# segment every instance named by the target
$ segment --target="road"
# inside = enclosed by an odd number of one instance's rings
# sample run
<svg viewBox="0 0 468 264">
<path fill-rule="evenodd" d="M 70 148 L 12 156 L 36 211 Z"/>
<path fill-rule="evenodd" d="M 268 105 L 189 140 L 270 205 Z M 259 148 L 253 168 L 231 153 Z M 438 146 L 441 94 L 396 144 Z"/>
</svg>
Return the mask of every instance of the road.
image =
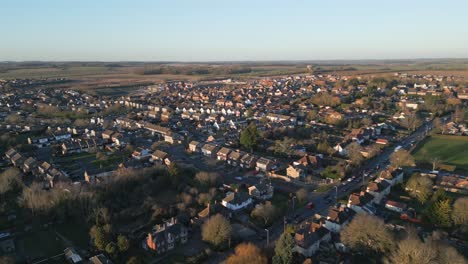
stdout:
<svg viewBox="0 0 468 264">
<path fill-rule="evenodd" d="M 315 205 L 314 209 L 309 209 L 304 207 L 295 209 L 290 215 L 296 215 L 302 219 L 306 219 L 318 213 L 321 214 L 326 214 L 328 209 L 336 200 L 336 198 L 349 195 L 351 191 L 355 190 L 365 185 L 379 174 L 381 169 L 385 168 L 388 165 L 391 154 L 394 152 L 394 148 L 387 148 L 378 155 L 368 161 L 353 172 L 352 175 L 358 176 L 351 181 L 345 181 L 341 184 L 323 193 L 312 193 L 310 199 Z M 410 135 L 400 140 L 398 144 L 404 148 L 408 149 L 412 144 L 416 144 L 420 141 L 424 139 L 427 134 L 432 128 L 432 121 L 424 123 Z M 274 243 L 283 232 L 284 226 L 284 219 L 279 219 L 269 228 L 270 242 L 269 246 L 273 246 Z M 260 246 L 266 247 L 267 243 L 266 239 L 256 243 Z M 331 203 L 326 201 L 332 199 Z"/>
</svg>

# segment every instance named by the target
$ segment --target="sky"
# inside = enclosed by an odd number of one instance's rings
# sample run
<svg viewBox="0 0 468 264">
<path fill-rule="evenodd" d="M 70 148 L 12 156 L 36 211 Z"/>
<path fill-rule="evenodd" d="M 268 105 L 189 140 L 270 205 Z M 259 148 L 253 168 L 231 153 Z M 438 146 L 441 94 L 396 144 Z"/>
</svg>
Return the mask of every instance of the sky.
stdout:
<svg viewBox="0 0 468 264">
<path fill-rule="evenodd" d="M 458 0 L 286 0 L 282 1 L 270 0 L 165 0 L 0 0 L 0 61 L 28 61 L 32 60 L 53 61 L 235 61 L 276 60 L 334 60 L 375 59 L 450 58 L 468 58 L 468 0 Z"/>
</svg>

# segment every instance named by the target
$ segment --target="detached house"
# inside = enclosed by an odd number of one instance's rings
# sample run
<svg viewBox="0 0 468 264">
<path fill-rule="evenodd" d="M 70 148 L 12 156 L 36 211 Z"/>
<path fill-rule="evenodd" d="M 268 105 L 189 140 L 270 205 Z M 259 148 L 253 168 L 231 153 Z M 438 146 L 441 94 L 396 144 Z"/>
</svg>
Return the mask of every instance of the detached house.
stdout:
<svg viewBox="0 0 468 264">
<path fill-rule="evenodd" d="M 234 211 L 239 210 L 245 208 L 251 204 L 252 204 L 252 199 L 247 193 L 243 192 L 229 192 L 226 196 L 222 201 L 222 205 L 229 209 Z"/>
<path fill-rule="evenodd" d="M 258 158 L 255 156 L 251 154 L 245 154 L 240 160 L 240 166 L 243 168 L 247 169 L 251 169 L 255 168 L 256 164 Z"/>
<path fill-rule="evenodd" d="M 249 187 L 248 190 L 250 196 L 256 198 L 256 199 L 265 200 L 270 199 L 273 197 L 274 191 L 274 187 L 269 183 L 263 183 L 263 182 L 256 185 L 252 186 Z"/>
<path fill-rule="evenodd" d="M 325 227 L 332 232 L 337 233 L 339 233 L 341 229 L 349 223 L 356 214 L 356 212 L 350 208 L 344 206 L 338 205 L 337 207 L 333 207 L 329 209 L 328 214 L 326 217 L 325 223 Z"/>
<path fill-rule="evenodd" d="M 189 151 L 193 153 L 197 153 L 201 151 L 202 144 L 200 142 L 196 141 L 191 141 L 189 144 Z"/>
<path fill-rule="evenodd" d="M 236 166 L 240 165 L 240 160 L 241 158 L 244 154 L 242 152 L 236 151 L 231 151 L 228 155 L 227 159 L 227 163 L 232 166 Z"/>
<path fill-rule="evenodd" d="M 186 227 L 176 221 L 174 217 L 170 221 L 166 222 L 161 225 L 157 225 L 153 231 L 148 234 L 144 246 L 144 248 L 154 251 L 159 254 L 164 253 L 175 248 L 177 244 L 185 244 L 188 239 L 188 231 Z"/>
<path fill-rule="evenodd" d="M 220 160 L 227 161 L 228 155 L 231 151 L 229 148 L 223 147 L 217 152 L 217 159 Z"/>
<path fill-rule="evenodd" d="M 213 144 L 208 143 L 204 145 L 203 146 L 201 150 L 203 154 L 204 155 L 208 157 L 214 157 L 214 156 L 217 152 L 218 146 L 217 146 Z"/>
<path fill-rule="evenodd" d="M 306 257 L 310 257 L 314 255 L 319 248 L 321 242 L 328 242 L 331 238 L 331 234 L 329 230 L 323 226 L 322 222 L 317 223 L 313 221 L 312 223 L 308 223 L 303 227 L 302 227 L 296 232 L 294 237 L 295 245 L 292 252 L 296 252 Z"/>
<path fill-rule="evenodd" d="M 369 182 L 369 183 L 366 190 L 367 192 L 374 196 L 373 202 L 377 204 L 379 204 L 384 197 L 390 193 L 391 185 L 385 180 L 378 182 Z"/>
<path fill-rule="evenodd" d="M 373 214 L 375 210 L 372 205 L 372 201 L 374 200 L 374 196 L 366 192 L 362 191 L 359 193 L 352 193 L 349 198 L 348 200 L 348 204 L 347 206 L 352 209 L 358 213 L 362 213 Z"/>
<path fill-rule="evenodd" d="M 267 172 L 271 170 L 273 166 L 273 161 L 262 157 L 258 159 L 256 163 L 256 170 L 259 171 Z"/>
</svg>

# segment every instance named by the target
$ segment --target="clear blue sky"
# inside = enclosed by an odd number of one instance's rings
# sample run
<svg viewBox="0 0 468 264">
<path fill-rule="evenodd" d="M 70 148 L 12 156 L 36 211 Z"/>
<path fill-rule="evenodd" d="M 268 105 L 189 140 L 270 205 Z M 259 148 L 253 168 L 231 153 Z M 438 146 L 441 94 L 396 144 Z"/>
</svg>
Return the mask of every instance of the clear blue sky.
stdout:
<svg viewBox="0 0 468 264">
<path fill-rule="evenodd" d="M 186 0 L 126 0 L 2 0 L 0 7 L 0 60 L 93 60 L 110 61 L 127 60 L 162 61 L 279 60 L 364 59 L 468 57 L 468 0 L 305 0 L 299 1 L 245 0 Z"/>
</svg>

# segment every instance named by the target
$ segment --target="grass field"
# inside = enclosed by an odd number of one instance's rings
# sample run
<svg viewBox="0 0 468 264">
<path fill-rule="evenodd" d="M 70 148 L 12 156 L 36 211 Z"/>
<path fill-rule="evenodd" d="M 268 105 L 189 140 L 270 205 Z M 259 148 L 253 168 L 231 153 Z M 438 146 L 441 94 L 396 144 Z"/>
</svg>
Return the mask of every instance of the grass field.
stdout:
<svg viewBox="0 0 468 264">
<path fill-rule="evenodd" d="M 431 160 L 435 158 L 440 159 L 443 164 L 449 165 L 456 166 L 456 170 L 468 171 L 468 137 L 459 136 L 441 135 L 435 135 L 430 137 L 423 141 L 421 145 L 416 148 L 413 154 L 417 162 L 424 164 L 431 164 Z"/>
</svg>

